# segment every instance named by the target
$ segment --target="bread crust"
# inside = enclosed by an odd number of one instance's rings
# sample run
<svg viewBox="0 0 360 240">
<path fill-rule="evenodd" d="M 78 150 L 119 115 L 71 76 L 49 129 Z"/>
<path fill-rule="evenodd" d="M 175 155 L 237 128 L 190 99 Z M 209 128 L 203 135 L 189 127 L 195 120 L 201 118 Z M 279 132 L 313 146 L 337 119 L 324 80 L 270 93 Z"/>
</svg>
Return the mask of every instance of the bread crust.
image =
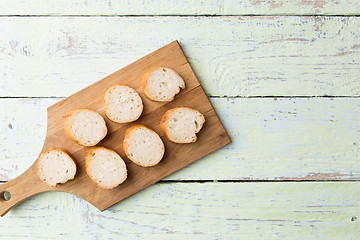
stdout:
<svg viewBox="0 0 360 240">
<path fill-rule="evenodd" d="M 86 173 L 93 182 L 99 187 L 103 189 L 112 189 L 116 187 L 122 183 L 127 179 L 127 168 L 124 169 L 126 170 L 124 178 L 117 184 L 113 186 L 109 187 L 104 187 L 98 184 L 98 182 L 91 176 L 89 166 L 90 168 L 90 163 L 94 155 L 94 151 L 101 149 L 105 150 L 110 151 L 119 155 L 122 160 L 123 162 L 123 160 L 119 154 L 113 150 L 102 146 L 91 147 L 86 153 L 85 162 L 85 171 Z M 126 164 L 125 165 L 126 167 Z"/>
<path fill-rule="evenodd" d="M 148 94 L 147 89 L 147 81 L 150 74 L 156 70 L 163 68 L 172 70 L 174 72 L 178 75 L 177 76 L 181 78 L 184 84 L 184 87 L 180 87 L 181 89 L 185 89 L 186 88 L 184 79 L 174 70 L 170 68 L 162 67 L 152 67 L 154 68 L 150 68 L 147 72 L 146 71 L 142 78 L 142 90 L 145 96 L 149 99 L 153 101 L 162 102 L 170 102 L 174 100 L 176 94 L 177 94 L 181 91 L 180 90 L 175 94 L 173 98 L 169 100 L 159 100 L 151 98 Z"/>
<path fill-rule="evenodd" d="M 189 142 L 177 141 L 171 138 L 167 130 L 167 122 L 170 116 L 176 111 L 180 109 L 188 109 L 194 111 L 199 112 L 203 120 L 203 122 L 201 125 L 201 126 L 198 131 L 196 131 L 194 132 L 197 133 L 202 129 L 204 122 L 205 124 L 205 119 L 203 115 L 198 110 L 187 107 L 177 107 L 167 111 L 163 116 L 161 120 L 160 125 L 162 131 L 168 140 L 173 142 L 176 143 L 190 143 L 195 142 L 197 141 L 197 137 L 195 133 L 195 137 L 193 141 Z"/>
<path fill-rule="evenodd" d="M 76 162 L 73 158 L 66 150 L 59 148 L 51 148 L 41 153 L 38 158 L 37 167 L 36 166 L 38 176 L 48 185 L 54 188 L 61 183 L 56 183 L 55 186 L 52 186 L 46 183 L 45 179 L 42 179 L 40 176 L 39 168 L 40 166 L 40 162 L 43 156 L 47 153 L 53 151 L 59 151 L 64 153 L 69 156 L 69 157 L 73 162 L 75 166 L 75 173 L 74 177 L 68 179 L 65 183 L 75 178 L 77 170 L 77 166 Z"/>
<path fill-rule="evenodd" d="M 163 159 L 161 158 L 155 163 L 151 165 L 142 165 L 136 162 L 127 152 L 128 145 L 128 141 L 130 137 L 130 133 L 134 130 L 138 128 L 146 128 L 151 131 L 155 133 L 160 137 L 154 130 L 147 126 L 142 124 L 138 124 L 131 126 L 125 133 L 125 134 L 123 142 L 123 150 L 126 156 L 134 163 L 139 166 L 144 167 L 151 167 L 156 165 Z M 162 152 L 162 156 L 163 156 L 165 152 L 165 147 L 163 143 Z M 162 139 L 160 138 L 161 140 L 162 142 Z"/>
<path fill-rule="evenodd" d="M 85 109 L 81 108 L 82 109 L 74 109 L 70 111 L 65 115 L 63 116 L 64 120 L 64 130 L 67 137 L 80 145 L 85 146 L 94 146 L 104 139 L 107 134 L 107 128 L 106 123 L 103 117 L 97 112 L 93 110 L 89 109 Z M 71 121 L 72 116 L 81 111 L 90 111 L 99 115 L 104 122 L 106 127 L 102 137 L 97 143 L 93 144 L 84 144 L 80 143 L 78 139 L 77 139 L 71 134 L 70 129 Z"/>
<path fill-rule="evenodd" d="M 107 89 L 107 90 L 104 95 L 104 104 L 105 114 L 108 119 L 114 122 L 119 123 L 126 123 L 136 121 L 141 115 L 143 111 L 143 102 L 138 92 L 134 89 L 126 85 L 118 84 L 116 84 Z M 129 88 L 133 90 L 135 90 L 134 91 L 140 99 L 141 101 L 141 110 L 140 114 L 136 117 L 129 121 L 121 122 L 123 121 L 118 121 L 114 119 L 111 118 L 108 114 L 107 104 L 106 99 L 108 95 L 114 88 L 118 87 L 121 86 Z"/>
</svg>

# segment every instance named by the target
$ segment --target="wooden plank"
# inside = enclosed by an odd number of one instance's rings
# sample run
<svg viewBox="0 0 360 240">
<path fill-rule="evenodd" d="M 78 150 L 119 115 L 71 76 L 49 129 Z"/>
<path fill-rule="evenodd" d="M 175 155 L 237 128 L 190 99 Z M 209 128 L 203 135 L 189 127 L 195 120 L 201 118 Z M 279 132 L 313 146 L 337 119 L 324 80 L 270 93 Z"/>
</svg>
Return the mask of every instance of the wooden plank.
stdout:
<svg viewBox="0 0 360 240">
<path fill-rule="evenodd" d="M 229 14 L 233 14 L 237 15 L 244 14 L 272 15 L 357 15 L 360 11 L 360 5 L 359 1 L 353 0 L 328 1 L 322 0 L 292 0 L 288 1 L 280 0 L 248 0 L 244 1 L 238 0 L 224 0 L 224 13 Z"/>
<path fill-rule="evenodd" d="M 91 17 L 85 18 L 63 17 L 35 17 L 31 18 L 1 17 L 0 28 L 2 35 L 0 42 L 0 96 L 28 96 L 45 97 L 49 96 L 66 97 L 154 50 L 175 39 L 179 40 L 195 72 L 208 94 L 214 96 L 354 96 L 360 96 L 360 82 L 358 78 L 360 71 L 360 18 L 352 17 L 197 17 L 113 17 L 105 18 Z"/>
<path fill-rule="evenodd" d="M 360 179 L 359 157 L 360 133 L 360 99 L 344 98 L 297 98 L 293 99 L 285 98 L 229 98 L 213 98 L 211 100 L 233 142 L 229 145 L 204 158 L 167 178 L 169 180 L 265 180 L 281 180 L 288 179 L 293 180 L 312 179 L 335 180 L 333 179 L 349 180 Z M 46 126 L 46 108 L 60 99 L 0 99 L 0 115 L 0 138 L 0 180 L 10 180 L 25 171 L 39 154 L 45 136 Z"/>
<path fill-rule="evenodd" d="M 230 15 L 246 15 L 250 14 L 255 15 L 310 15 L 314 14 L 319 15 L 352 15 L 360 13 L 360 5 L 358 1 L 354 0 L 326 1 L 324 0 L 294 0 L 290 1 L 278 0 L 218 0 L 196 1 L 165 1 L 154 0 L 150 1 L 134 0 L 119 1 L 111 0 L 78 1 L 54 0 L 35 0 L 30 2 L 23 0 L 1 0 L 0 15 L 78 15 L 114 15 L 118 16 L 125 15 Z"/>
<path fill-rule="evenodd" d="M 16 207 L 0 220 L 0 226 L 1 236 L 5 239 L 23 239 L 27 237 L 45 239 L 113 239 L 180 239 L 357 239 L 360 233 L 360 182 L 354 182 L 320 183 L 316 182 L 298 183 L 188 183 L 156 184 L 103 212 L 99 211 L 84 201 L 74 196 L 63 193 L 44 193 L 31 198 Z"/>
</svg>

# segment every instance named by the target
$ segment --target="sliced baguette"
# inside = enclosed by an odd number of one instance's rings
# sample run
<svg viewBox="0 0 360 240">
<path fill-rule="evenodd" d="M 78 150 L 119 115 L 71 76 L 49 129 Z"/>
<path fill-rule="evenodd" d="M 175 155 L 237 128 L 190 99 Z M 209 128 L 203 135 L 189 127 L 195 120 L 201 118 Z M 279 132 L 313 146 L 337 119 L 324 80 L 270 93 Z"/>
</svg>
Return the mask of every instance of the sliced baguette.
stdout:
<svg viewBox="0 0 360 240">
<path fill-rule="evenodd" d="M 159 163 L 163 157 L 165 150 L 163 142 L 157 133 L 148 127 L 144 125 L 134 125 L 126 131 L 123 143 L 123 149 L 126 155 L 131 161 L 140 166 L 146 167 L 150 167 L 155 165 Z"/>
<path fill-rule="evenodd" d="M 93 147 L 87 151 L 86 155 L 85 164 L 85 169 L 87 174 L 91 179 L 95 183 L 100 187 L 104 189 L 111 189 L 116 187 L 127 179 L 127 169 L 125 163 L 118 153 L 112 150 L 104 147 Z"/>
<path fill-rule="evenodd" d="M 102 116 L 98 113 L 92 110 L 86 109 L 76 109 L 71 111 L 64 116 L 65 122 L 64 127 L 66 135 L 72 140 L 83 146 L 93 146 L 100 142 L 107 134 L 107 129 L 105 121 Z"/>
<path fill-rule="evenodd" d="M 137 120 L 140 116 L 143 110 L 143 104 L 140 96 L 134 89 L 124 85 L 114 85 L 107 90 L 104 97 L 105 111 L 106 116 L 111 120 L 118 123 L 122 123 L 131 122 Z"/>
<path fill-rule="evenodd" d="M 74 160 L 63 150 L 58 148 L 54 148 L 48 150 L 44 152 L 39 156 L 37 168 L 37 172 L 40 178 L 46 183 L 51 186 L 56 187 L 60 183 L 64 183 L 74 178 L 77 170 L 76 164 Z"/>
<path fill-rule="evenodd" d="M 195 142 L 197 139 L 196 133 L 200 131 L 205 121 L 204 116 L 198 111 L 194 109 L 186 107 L 180 107 L 168 110 L 163 116 L 160 124 L 162 130 L 167 138 L 171 141 L 177 143 L 188 143 Z"/>
<path fill-rule="evenodd" d="M 179 93 L 181 89 L 185 89 L 185 83 L 181 76 L 175 71 L 169 68 L 161 67 L 158 67 L 151 69 L 144 74 L 142 80 L 142 90 L 145 96 L 151 100 L 155 101 L 164 102 L 172 101 L 174 99 L 175 95 Z"/>
</svg>

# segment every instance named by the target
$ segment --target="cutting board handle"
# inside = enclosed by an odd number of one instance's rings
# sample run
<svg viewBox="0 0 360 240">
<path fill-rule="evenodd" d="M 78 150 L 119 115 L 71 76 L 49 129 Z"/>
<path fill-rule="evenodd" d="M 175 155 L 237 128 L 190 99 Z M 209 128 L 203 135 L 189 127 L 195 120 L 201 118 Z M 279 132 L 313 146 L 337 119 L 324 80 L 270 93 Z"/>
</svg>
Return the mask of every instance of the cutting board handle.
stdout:
<svg viewBox="0 0 360 240">
<path fill-rule="evenodd" d="M 24 200 L 34 195 L 45 191 L 49 191 L 50 186 L 46 184 L 40 179 L 36 173 L 36 167 L 34 163 L 30 168 L 21 175 L 14 179 L 5 183 L 0 184 L 0 216 L 3 216 L 13 207 Z"/>
</svg>

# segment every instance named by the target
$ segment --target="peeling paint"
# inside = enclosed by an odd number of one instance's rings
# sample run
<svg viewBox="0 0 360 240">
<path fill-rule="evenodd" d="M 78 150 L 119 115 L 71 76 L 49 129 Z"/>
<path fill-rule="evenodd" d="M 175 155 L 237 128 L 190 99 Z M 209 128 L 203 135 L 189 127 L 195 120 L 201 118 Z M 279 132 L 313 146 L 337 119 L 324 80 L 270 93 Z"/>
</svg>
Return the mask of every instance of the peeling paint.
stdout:
<svg viewBox="0 0 360 240">
<path fill-rule="evenodd" d="M 116 239 L 120 238 L 133 239 L 202 239 L 273 239 L 275 235 L 283 239 L 294 239 L 294 233 L 302 239 L 312 239 L 316 232 L 316 238 L 333 239 L 351 238 L 356 239 L 360 232 L 359 223 L 357 219 L 360 202 L 358 197 L 360 182 L 324 182 L 286 183 L 282 182 L 270 183 L 259 182 L 257 183 L 231 183 L 227 184 L 217 183 L 186 183 L 156 184 L 154 188 L 148 188 L 140 192 L 105 211 L 101 212 L 83 200 L 70 194 L 56 192 L 40 194 L 20 204 L 12 210 L 4 217 L 0 219 L 0 226 L 1 236 L 7 239 L 17 238 L 21 239 L 27 236 L 34 236 L 46 239 Z M 175 194 L 168 195 L 169 191 Z"/>
<path fill-rule="evenodd" d="M 214 96 L 333 96 L 360 96 L 360 81 L 358 81 L 358 61 L 360 32 L 356 30 L 360 24 L 360 19 L 343 17 L 330 18 L 321 16 L 313 17 L 286 17 L 282 16 L 242 17 L 225 17 L 138 17 L 114 18 L 69 18 L 65 17 L 47 18 L 0 18 L 2 29 L 0 56 L 0 65 L 3 66 L 0 76 L 0 96 L 32 96 L 47 97 L 51 96 L 62 97 L 67 96 L 89 85 L 124 66 L 130 62 L 175 39 L 179 40 L 193 68 L 207 93 Z M 147 35 L 147 39 L 132 36 Z"/>
<path fill-rule="evenodd" d="M 360 5 L 358 1 L 303 0 L 244 0 L 240 1 L 236 0 L 218 0 L 196 1 L 154 1 L 132 0 L 117 1 L 111 0 L 94 0 L 90 1 L 84 0 L 75 2 L 63 0 L 58 0 L 55 4 L 45 3 L 41 0 L 35 0 L 30 2 L 24 1 L 3 0 L 0 14 L 7 15 L 13 14 L 26 15 L 107 15 L 113 16 L 122 15 L 198 15 L 202 14 L 211 15 L 225 15 L 232 14 L 236 15 L 247 14 L 276 15 L 274 14 L 295 14 L 300 15 L 307 14 L 338 14 L 342 15 L 351 14 L 358 14 L 360 11 Z"/>
<path fill-rule="evenodd" d="M 229 134 L 233 142 L 225 147 L 166 178 L 168 180 L 207 180 L 211 179 L 232 180 L 360 180 L 359 160 L 360 150 L 357 144 L 359 137 L 360 122 L 358 118 L 360 114 L 360 98 L 281 98 L 211 98 L 212 103 Z M 7 124 L 0 126 L 0 173 L 7 177 L 0 180 L 10 180 L 25 171 L 37 157 L 41 150 L 46 131 L 46 108 L 59 100 L 46 98 L 47 99 L 0 99 L 0 104 L 3 108 L 0 118 L 1 122 L 11 122 L 14 127 L 11 131 Z"/>
</svg>

